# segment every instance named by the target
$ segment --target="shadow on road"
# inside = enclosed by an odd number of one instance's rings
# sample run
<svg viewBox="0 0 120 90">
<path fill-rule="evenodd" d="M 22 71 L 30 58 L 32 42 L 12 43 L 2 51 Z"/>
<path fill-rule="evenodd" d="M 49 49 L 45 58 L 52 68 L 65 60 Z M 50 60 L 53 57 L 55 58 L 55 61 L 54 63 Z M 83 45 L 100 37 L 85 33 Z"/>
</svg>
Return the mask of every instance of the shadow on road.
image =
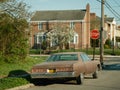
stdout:
<svg viewBox="0 0 120 90">
<path fill-rule="evenodd" d="M 114 63 L 116 64 L 111 64 L 105 65 L 103 66 L 103 70 L 118 70 L 119 72 L 120 68 L 120 63 Z"/>
</svg>

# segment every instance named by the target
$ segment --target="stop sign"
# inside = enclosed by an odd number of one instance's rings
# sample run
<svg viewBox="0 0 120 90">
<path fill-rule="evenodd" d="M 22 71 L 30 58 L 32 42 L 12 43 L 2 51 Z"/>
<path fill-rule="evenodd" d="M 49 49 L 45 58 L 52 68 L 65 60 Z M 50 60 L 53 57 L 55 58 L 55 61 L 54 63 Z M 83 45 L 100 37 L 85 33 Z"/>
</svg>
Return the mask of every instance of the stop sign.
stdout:
<svg viewBox="0 0 120 90">
<path fill-rule="evenodd" d="M 100 35 L 98 30 L 91 30 L 90 37 L 93 39 L 98 39 Z"/>
</svg>

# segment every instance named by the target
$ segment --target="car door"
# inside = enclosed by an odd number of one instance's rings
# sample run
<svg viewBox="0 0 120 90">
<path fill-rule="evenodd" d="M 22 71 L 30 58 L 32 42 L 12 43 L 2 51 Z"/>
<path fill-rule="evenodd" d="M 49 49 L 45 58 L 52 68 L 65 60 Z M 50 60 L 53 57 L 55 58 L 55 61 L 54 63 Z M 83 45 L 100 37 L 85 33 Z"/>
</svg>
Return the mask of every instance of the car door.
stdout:
<svg viewBox="0 0 120 90">
<path fill-rule="evenodd" d="M 94 65 L 92 64 L 94 64 L 91 59 L 90 59 L 86 53 L 83 53 L 80 55 L 85 66 L 85 74 L 89 74 L 94 72 Z"/>
</svg>

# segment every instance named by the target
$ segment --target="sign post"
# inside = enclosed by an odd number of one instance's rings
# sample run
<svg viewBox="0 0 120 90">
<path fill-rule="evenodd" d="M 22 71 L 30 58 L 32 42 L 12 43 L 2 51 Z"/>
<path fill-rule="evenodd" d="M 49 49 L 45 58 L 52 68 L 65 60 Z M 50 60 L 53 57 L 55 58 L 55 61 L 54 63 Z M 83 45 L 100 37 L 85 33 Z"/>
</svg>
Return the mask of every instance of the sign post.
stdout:
<svg viewBox="0 0 120 90">
<path fill-rule="evenodd" d="M 98 39 L 100 35 L 98 30 L 95 29 L 91 31 L 90 36 L 92 40 L 93 38 L 93 59 L 94 61 L 95 53 L 96 41 L 96 39 Z"/>
</svg>

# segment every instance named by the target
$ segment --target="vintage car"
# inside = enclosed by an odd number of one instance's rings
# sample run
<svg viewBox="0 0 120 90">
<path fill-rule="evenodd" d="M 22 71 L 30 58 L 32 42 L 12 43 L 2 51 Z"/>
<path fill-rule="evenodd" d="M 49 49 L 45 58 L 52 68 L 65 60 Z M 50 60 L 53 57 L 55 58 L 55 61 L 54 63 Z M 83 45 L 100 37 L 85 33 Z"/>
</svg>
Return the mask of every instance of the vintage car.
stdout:
<svg viewBox="0 0 120 90">
<path fill-rule="evenodd" d="M 30 73 L 32 79 L 43 78 L 43 79 L 45 78 L 49 79 L 47 78 L 70 78 L 75 79 L 77 84 L 82 84 L 84 79 L 84 75 L 87 74 L 91 74 L 93 78 L 97 78 L 97 73 L 101 66 L 99 61 L 97 60 L 91 60 L 86 53 L 82 52 L 68 52 L 64 53 L 59 53 L 50 55 L 48 59 L 44 62 L 40 64 L 38 64 L 32 67 L 31 71 L 31 75 Z"/>
</svg>

